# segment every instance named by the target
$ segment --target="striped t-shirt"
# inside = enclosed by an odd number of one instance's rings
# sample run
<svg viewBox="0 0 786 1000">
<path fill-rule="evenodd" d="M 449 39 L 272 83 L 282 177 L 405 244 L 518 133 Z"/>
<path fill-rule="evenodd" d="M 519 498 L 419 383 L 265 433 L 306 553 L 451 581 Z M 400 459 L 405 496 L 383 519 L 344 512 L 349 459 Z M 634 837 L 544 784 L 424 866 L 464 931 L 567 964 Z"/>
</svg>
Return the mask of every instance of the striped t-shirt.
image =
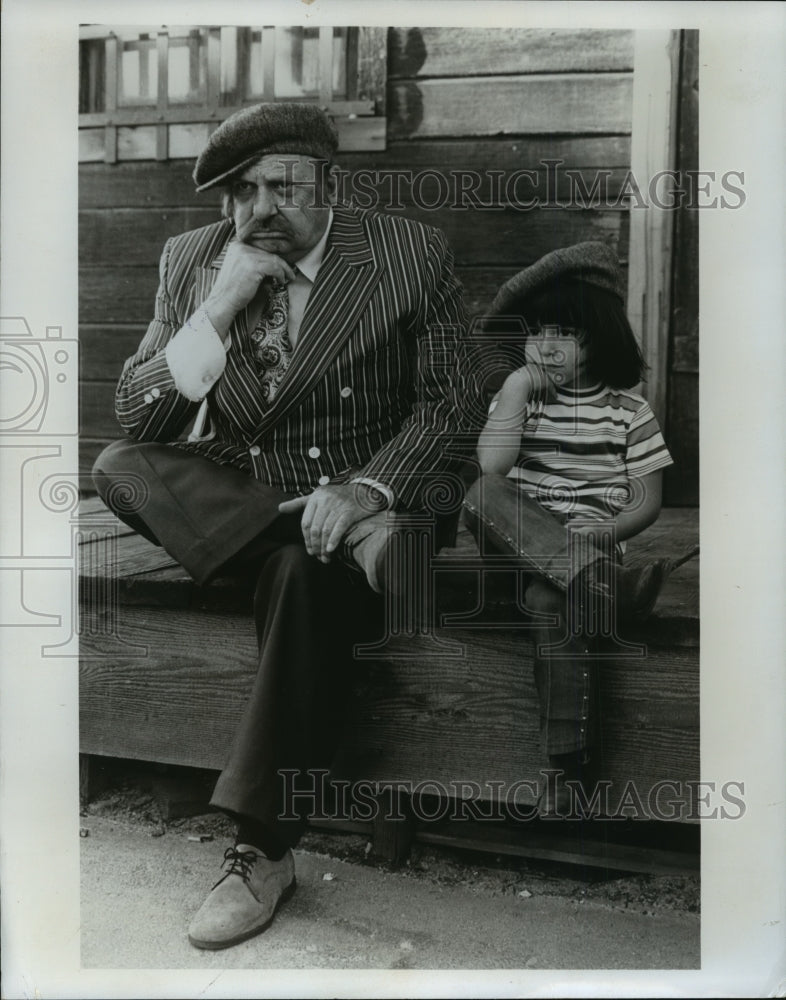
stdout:
<svg viewBox="0 0 786 1000">
<path fill-rule="evenodd" d="M 571 517 L 609 518 L 618 515 L 629 503 L 636 504 L 635 480 L 673 463 L 650 406 L 640 395 L 625 389 L 611 389 L 599 384 L 589 388 L 557 388 L 555 401 L 533 403 L 525 419 L 518 461 L 507 475 L 519 483 L 525 492 L 550 511 Z"/>
</svg>

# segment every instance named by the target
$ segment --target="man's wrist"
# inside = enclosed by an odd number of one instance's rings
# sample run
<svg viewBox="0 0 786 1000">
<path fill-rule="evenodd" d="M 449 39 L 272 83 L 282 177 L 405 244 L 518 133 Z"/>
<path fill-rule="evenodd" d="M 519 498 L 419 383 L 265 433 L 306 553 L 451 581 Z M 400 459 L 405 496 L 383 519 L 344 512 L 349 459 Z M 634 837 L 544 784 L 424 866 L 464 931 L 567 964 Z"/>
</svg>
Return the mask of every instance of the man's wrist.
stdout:
<svg viewBox="0 0 786 1000">
<path fill-rule="evenodd" d="M 211 295 L 204 302 L 202 308 L 218 334 L 222 337 L 226 335 L 239 310 L 236 306 L 221 295 Z"/>
<path fill-rule="evenodd" d="M 377 512 L 393 508 L 395 497 L 392 490 L 384 484 L 362 477 L 358 477 L 349 482 L 355 486 L 361 505 L 374 512 Z"/>
</svg>

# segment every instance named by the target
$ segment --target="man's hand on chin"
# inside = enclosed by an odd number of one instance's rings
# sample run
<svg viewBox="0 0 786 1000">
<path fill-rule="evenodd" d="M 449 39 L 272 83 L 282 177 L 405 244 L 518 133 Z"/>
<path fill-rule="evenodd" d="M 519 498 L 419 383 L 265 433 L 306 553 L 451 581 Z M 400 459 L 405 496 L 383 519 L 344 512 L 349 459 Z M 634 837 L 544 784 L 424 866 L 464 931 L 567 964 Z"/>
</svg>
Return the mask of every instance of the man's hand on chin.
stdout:
<svg viewBox="0 0 786 1000">
<path fill-rule="evenodd" d="M 380 503 L 379 494 L 360 483 L 323 485 L 308 496 L 295 498 L 279 504 L 279 512 L 286 514 L 302 512 L 301 527 L 307 552 L 328 563 L 346 534 L 358 523 L 380 512 L 386 505 L 384 500 Z"/>
</svg>

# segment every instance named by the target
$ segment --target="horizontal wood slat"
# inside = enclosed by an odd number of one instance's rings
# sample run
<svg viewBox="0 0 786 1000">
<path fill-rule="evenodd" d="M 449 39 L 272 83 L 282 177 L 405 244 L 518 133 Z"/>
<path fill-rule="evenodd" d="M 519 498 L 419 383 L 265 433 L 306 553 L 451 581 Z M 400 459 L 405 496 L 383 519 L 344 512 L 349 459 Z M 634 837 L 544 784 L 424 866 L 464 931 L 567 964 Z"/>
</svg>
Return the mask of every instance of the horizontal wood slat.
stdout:
<svg viewBox="0 0 786 1000">
<path fill-rule="evenodd" d="M 237 579 L 221 579 L 207 587 L 196 588 L 184 570 L 173 563 L 168 570 L 144 562 L 144 553 L 155 554 L 158 550 L 138 535 L 123 538 L 116 555 L 121 572 L 120 592 L 123 603 L 199 608 L 211 612 L 244 609 L 248 602 L 248 592 Z M 695 558 L 681 566 L 668 580 L 659 598 L 655 616 L 636 628 L 636 639 L 655 649 L 670 647 L 695 650 L 699 641 L 697 628 L 699 564 Z M 465 621 L 457 622 L 455 615 L 475 612 L 478 604 L 479 572 L 484 567 L 468 529 L 460 525 L 455 548 L 444 549 L 434 564 L 436 589 L 440 597 L 435 613 L 447 629 L 467 632 L 470 627 Z M 698 543 L 698 519 L 693 512 L 674 508 L 663 510 L 655 524 L 629 542 L 626 561 L 633 565 L 658 556 L 677 557 Z M 496 609 L 509 607 L 512 613 L 515 603 L 511 575 L 494 572 L 483 576 L 484 620 L 494 627 L 484 630 L 486 643 L 491 633 L 528 637 L 527 629 L 521 629 L 521 616 L 507 613 L 506 620 L 517 622 L 515 626 L 501 625 Z M 101 504 L 83 502 L 80 506 L 80 522 L 84 528 L 106 523 L 107 512 Z M 82 573 L 100 577 L 106 571 L 98 558 L 85 558 Z M 91 537 L 80 546 L 80 552 L 101 547 L 96 535 Z M 471 664 L 465 660 L 464 668 L 470 681 Z M 507 585 L 498 586 L 501 578 Z"/>
<path fill-rule="evenodd" d="M 158 283 L 158 266 L 128 268 L 120 266 L 104 267 L 97 266 L 81 268 L 79 274 L 79 312 L 80 322 L 105 324 L 116 323 L 142 323 L 146 326 L 152 318 L 154 301 Z"/>
<path fill-rule="evenodd" d="M 496 265 L 520 261 L 524 253 L 533 260 L 555 248 L 587 240 L 600 240 L 616 247 L 624 242 L 628 213 L 624 211 L 601 211 L 544 206 L 530 210 L 505 209 L 501 211 L 477 209 L 456 211 L 449 205 L 432 210 L 408 206 L 401 214 L 442 229 L 452 246 L 457 262 L 462 265 Z M 170 236 L 217 221 L 216 210 L 187 208 L 156 211 L 129 209 L 112 212 L 91 210 L 80 213 L 80 266 L 105 268 L 111 265 L 130 267 L 156 265 L 166 240 Z"/>
<path fill-rule="evenodd" d="M 217 108 L 205 107 L 171 106 L 165 109 L 139 108 L 117 109 L 111 112 L 101 112 L 81 114 L 79 119 L 80 127 L 87 128 L 103 127 L 108 124 L 120 127 L 147 126 L 154 120 L 169 124 L 182 123 L 206 123 L 210 121 L 220 122 L 238 111 L 242 110 L 242 106 L 234 107 L 229 106 Z M 372 101 L 353 101 L 329 106 L 334 115 L 373 115 L 374 106 Z"/>
<path fill-rule="evenodd" d="M 417 27 L 413 28 L 391 28 L 389 32 L 389 79 L 429 76 L 452 76 L 552 72 L 621 71 L 633 69 L 633 35 L 632 31 L 557 30 L 517 28 Z"/>
<path fill-rule="evenodd" d="M 611 73 L 594 75 L 549 75 L 526 77 L 485 77 L 426 80 L 414 82 L 392 82 L 389 88 L 389 107 L 388 130 L 391 139 L 449 136 L 490 136 L 500 134 L 629 133 L 631 129 L 632 101 L 632 78 L 630 74 Z"/>
<path fill-rule="evenodd" d="M 608 831 L 604 829 L 597 840 L 588 835 L 582 827 L 574 831 L 550 828 L 545 835 L 529 825 L 515 828 L 509 826 L 499 827 L 492 823 L 468 823 L 462 820 L 455 820 L 420 827 L 416 834 L 416 841 L 426 844 L 523 857 L 585 866 L 592 865 L 605 869 L 656 875 L 681 875 L 700 872 L 700 862 L 698 849 L 692 852 L 684 850 L 666 850 L 649 846 L 624 845 L 607 838 Z"/>
<path fill-rule="evenodd" d="M 157 268 L 138 268 L 124 269 L 119 267 L 99 268 L 84 268 L 80 274 L 80 316 L 83 323 L 138 323 L 146 327 L 152 315 L 152 306 L 158 282 Z M 518 270 L 537 260 L 537 248 L 523 246 L 517 260 L 502 265 L 489 267 L 458 266 L 456 272 L 465 289 L 465 301 L 470 315 L 474 315 L 489 305 L 497 289 Z M 627 227 L 623 227 L 617 251 L 623 261 L 626 247 Z M 627 274 L 623 267 L 623 277 Z"/>
<path fill-rule="evenodd" d="M 495 634 L 493 643 L 476 634 L 461 634 L 467 644 L 467 659 L 428 661 L 428 654 L 410 646 L 410 658 L 358 670 L 357 704 L 340 767 L 373 780 L 439 781 L 446 785 L 464 780 L 504 782 L 507 788 L 524 778 L 537 779 L 544 764 L 538 744 L 538 713 L 527 643 Z M 256 652 L 251 619 L 247 617 L 123 606 L 117 637 L 112 643 L 84 637 L 80 701 L 81 751 L 220 769 L 253 680 Z M 617 796 L 626 782 L 633 780 L 644 803 L 656 782 L 698 780 L 698 662 L 695 654 L 654 651 L 635 671 L 611 664 L 605 667 L 603 778 L 615 781 Z M 121 641 L 147 650 L 145 657 L 124 657 Z M 216 646 L 224 650 L 218 664 L 214 652 Z"/>
<path fill-rule="evenodd" d="M 126 267 L 157 265 L 163 247 L 168 237 L 219 221 L 220 214 L 217 208 L 188 208 L 153 211 L 133 209 L 120 209 L 113 211 L 85 211 L 79 213 L 79 265 L 106 266 L 112 264 L 121 264 Z"/>
<path fill-rule="evenodd" d="M 453 250 L 457 266 L 510 265 L 517 270 L 524 255 L 534 260 L 556 248 L 590 240 L 605 242 L 616 248 L 623 244 L 627 227 L 627 212 L 566 211 L 541 208 L 530 211 L 505 210 L 500 212 L 467 211 L 458 213 L 449 208 L 431 212 L 410 208 L 405 214 L 427 224 L 436 226 L 444 232 Z M 483 216 L 493 216 L 493 225 L 479 221 Z"/>
<path fill-rule="evenodd" d="M 211 131 L 222 118 L 218 117 L 209 119 L 205 112 L 194 111 L 191 115 L 178 115 L 184 121 L 170 124 L 144 124 L 111 126 L 112 133 L 116 135 L 117 155 L 120 160 L 158 160 L 159 129 L 166 129 L 169 158 L 197 158 Z M 386 139 L 386 119 L 380 116 L 337 117 L 336 122 L 340 152 L 375 151 L 384 150 Z M 80 127 L 79 132 L 79 162 L 98 162 L 105 159 L 105 137 L 110 127 Z M 155 113 L 149 112 L 145 115 L 141 113 L 127 113 L 123 120 L 151 118 Z"/>
<path fill-rule="evenodd" d="M 79 406 L 80 435 L 95 438 L 120 437 L 123 433 L 114 414 L 114 397 L 117 379 L 112 381 L 92 382 L 81 382 Z"/>
<path fill-rule="evenodd" d="M 116 542 L 121 601 L 115 631 L 101 635 L 103 616 L 94 605 L 84 605 L 80 677 L 80 748 L 82 752 L 148 759 L 207 768 L 221 768 L 254 675 L 256 648 L 247 592 L 238 593 L 238 581 L 226 580 L 198 589 L 163 552 L 137 536 L 123 533 Z M 522 780 L 539 780 L 544 763 L 538 743 L 537 704 L 531 669 L 531 648 L 525 632 L 508 629 L 475 630 L 447 628 L 439 634 L 464 644 L 464 654 L 434 660 L 422 640 L 397 639 L 379 660 L 356 663 L 353 708 L 337 771 L 376 780 L 439 781 L 446 785 L 477 781 L 485 798 L 498 794 L 485 783 L 502 780 L 507 788 Z M 680 791 L 667 797 L 675 804 L 691 799 L 686 783 L 698 779 L 698 651 L 693 642 L 664 644 L 670 620 L 681 613 L 695 622 L 699 602 L 690 596 L 690 579 L 698 576 L 696 562 L 682 567 L 689 589 L 673 574 L 649 629 L 628 637 L 647 641 L 647 656 L 636 661 L 605 661 L 600 675 L 604 726 L 601 777 L 615 784 L 608 801 L 612 810 L 632 781 L 647 816 L 659 781 L 681 782 Z M 654 547 L 670 554 L 698 533 L 695 513 L 671 510 L 630 545 L 637 558 Z M 102 545 L 92 533 L 80 549 L 85 596 L 101 592 L 93 586 L 110 569 L 102 563 Z M 96 499 L 79 507 L 83 527 L 88 530 L 99 508 L 101 524 L 106 522 L 102 507 Z M 459 533 L 459 547 L 445 555 L 466 560 L 474 551 L 466 529 Z M 454 598 L 474 604 L 475 598 L 458 587 Z M 224 650 L 219 660 L 213 653 L 217 645 Z M 442 585 L 453 591 L 456 579 Z"/>
<path fill-rule="evenodd" d="M 338 161 L 340 168 L 354 174 L 358 171 L 379 171 L 383 176 L 394 171 L 410 171 L 413 175 L 423 170 L 457 171 L 474 170 L 481 172 L 500 170 L 507 174 L 522 169 L 537 169 L 542 160 L 562 161 L 557 173 L 559 196 L 563 197 L 567 185 L 566 170 L 579 169 L 587 182 L 598 169 L 613 169 L 616 177 L 628 168 L 630 159 L 630 139 L 625 136 L 580 136 L 576 137 L 548 137 L 490 138 L 481 143 L 457 139 L 425 140 L 416 144 L 401 142 L 389 146 L 385 153 L 339 154 Z M 191 174 L 194 165 L 177 160 L 164 163 L 119 163 L 110 172 L 102 165 L 84 163 L 79 166 L 79 208 L 185 207 L 191 205 L 202 208 L 220 203 L 215 193 L 196 194 Z"/>
<path fill-rule="evenodd" d="M 119 377 L 123 362 L 135 352 L 147 328 L 143 323 L 129 326 L 112 326 L 80 327 L 79 334 L 80 380 L 84 382 L 101 381 L 109 381 L 114 384 Z"/>
<path fill-rule="evenodd" d="M 86 496 L 93 494 L 95 490 L 91 475 L 94 462 L 103 449 L 113 441 L 123 437 L 123 433 L 116 421 L 113 428 L 107 427 L 106 432 L 107 436 L 100 438 L 91 438 L 81 435 L 79 441 L 79 454 L 78 459 L 80 491 Z"/>
<path fill-rule="evenodd" d="M 464 288 L 464 300 L 470 318 L 481 315 L 490 305 L 497 291 L 501 285 L 519 270 L 534 262 L 538 258 L 527 248 L 522 249 L 522 254 L 517 263 L 512 263 L 506 266 L 488 267 L 479 267 L 459 266 L 455 271 Z M 618 253 L 622 253 L 624 246 L 622 242 L 618 248 Z M 623 277 L 627 272 L 623 266 Z"/>
</svg>

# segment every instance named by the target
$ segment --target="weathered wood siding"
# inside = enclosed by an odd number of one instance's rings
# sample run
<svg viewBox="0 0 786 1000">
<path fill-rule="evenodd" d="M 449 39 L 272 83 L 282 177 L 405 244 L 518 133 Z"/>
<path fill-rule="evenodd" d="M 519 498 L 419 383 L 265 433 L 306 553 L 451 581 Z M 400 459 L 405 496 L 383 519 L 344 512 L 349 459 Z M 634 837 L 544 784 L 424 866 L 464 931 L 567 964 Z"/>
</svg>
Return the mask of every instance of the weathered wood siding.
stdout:
<svg viewBox="0 0 786 1000">
<path fill-rule="evenodd" d="M 340 162 L 349 172 L 345 190 L 363 204 L 374 204 L 442 227 L 451 241 L 471 312 L 482 312 L 504 279 L 552 248 L 587 239 L 602 239 L 616 248 L 623 265 L 627 258 L 628 219 L 626 210 L 564 207 L 578 176 L 588 189 L 603 171 L 608 199 L 615 199 L 630 162 L 633 33 L 626 31 L 564 31 L 445 28 L 393 28 L 388 31 L 387 149 L 376 153 L 345 153 Z M 166 237 L 219 218 L 216 196 L 194 194 L 189 161 L 86 163 L 80 166 L 80 295 L 82 355 L 82 466 L 86 472 L 101 446 L 119 433 L 112 412 L 113 387 L 122 362 L 134 349 L 150 317 L 157 281 L 157 260 Z M 524 178 L 514 191 L 492 179 L 524 170 L 538 170 L 536 181 Z M 560 161 L 550 182 L 541 161 Z M 520 205 L 533 198 L 544 204 L 527 210 Z M 397 173 L 399 198 L 391 198 L 391 185 Z M 471 170 L 481 179 L 473 190 Z"/>
<path fill-rule="evenodd" d="M 117 535 L 95 498 L 82 504 L 81 577 L 80 752 L 221 770 L 253 679 L 256 647 L 248 587 L 226 577 L 200 590 L 163 551 L 121 526 Z M 460 530 L 455 549 L 445 549 L 432 565 L 438 600 L 433 628 L 401 629 L 369 659 L 357 659 L 353 674 L 355 687 L 337 770 L 374 781 L 440 781 L 447 789 L 475 780 L 482 799 L 495 798 L 492 780 L 509 789 L 522 780 L 538 780 L 544 761 L 539 744 L 538 702 L 533 680 L 531 637 L 521 617 L 515 575 L 496 571 L 481 578 L 476 549 L 466 528 Z M 624 641 L 640 644 L 642 654 L 604 660 L 599 664 L 602 741 L 594 758 L 601 778 L 612 782 L 612 810 L 631 781 L 649 816 L 660 782 L 678 783 L 664 798 L 685 804 L 699 775 L 699 669 L 698 562 L 690 561 L 673 574 L 665 586 L 654 615 L 645 625 L 623 629 Z M 694 511 L 671 510 L 630 543 L 627 557 L 634 563 L 659 555 L 674 556 L 697 544 L 698 519 Z M 109 589 L 119 600 L 113 605 L 106 596 Z"/>
<path fill-rule="evenodd" d="M 667 429 L 669 442 L 675 465 L 667 471 L 664 482 L 665 500 L 674 505 L 699 505 L 699 223 L 697 211 L 682 207 L 675 213 L 674 256 L 667 390 Z M 682 39 L 679 93 L 677 169 L 698 170 L 699 62 L 699 40 L 697 31 L 685 31 Z"/>
</svg>

